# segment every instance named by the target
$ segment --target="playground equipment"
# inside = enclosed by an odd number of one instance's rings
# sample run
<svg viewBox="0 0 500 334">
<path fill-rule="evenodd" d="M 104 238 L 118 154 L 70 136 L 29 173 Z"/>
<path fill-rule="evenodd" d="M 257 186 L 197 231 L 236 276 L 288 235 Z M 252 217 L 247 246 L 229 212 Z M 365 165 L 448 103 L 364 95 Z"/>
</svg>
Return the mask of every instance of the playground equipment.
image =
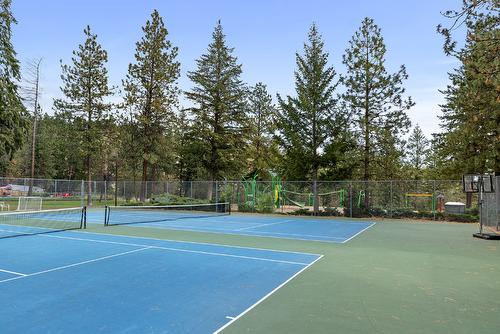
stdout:
<svg viewBox="0 0 500 334">
<path fill-rule="evenodd" d="M 247 207 L 255 208 L 256 191 L 256 187 L 258 174 L 256 173 L 250 178 L 242 178 L 243 190 L 243 204 Z"/>
<path fill-rule="evenodd" d="M 405 207 L 407 208 L 411 208 L 410 200 L 413 198 L 417 199 L 422 198 L 430 198 L 431 201 L 430 206 L 431 211 L 434 212 L 436 211 L 436 197 L 434 193 L 407 193 L 403 196 L 405 196 Z"/>
<path fill-rule="evenodd" d="M 366 196 L 366 194 L 364 190 L 360 190 L 358 194 L 357 201 L 357 207 L 360 208 L 361 208 L 361 205 L 364 200 Z"/>
<path fill-rule="evenodd" d="M 281 178 L 277 176 L 273 176 L 272 179 L 273 202 L 275 208 L 280 208 L 281 204 L 281 201 L 283 197 L 282 194 L 282 180 Z"/>
<path fill-rule="evenodd" d="M 294 206 L 297 206 L 301 208 L 308 207 L 313 207 L 315 201 L 314 194 L 311 192 L 303 193 L 286 190 L 282 190 L 282 195 L 285 203 L 290 203 Z M 342 189 L 330 192 L 320 193 L 317 194 L 320 206 L 327 207 L 337 206 L 340 207 L 344 207 L 345 203 L 346 194 L 346 190 Z"/>
</svg>

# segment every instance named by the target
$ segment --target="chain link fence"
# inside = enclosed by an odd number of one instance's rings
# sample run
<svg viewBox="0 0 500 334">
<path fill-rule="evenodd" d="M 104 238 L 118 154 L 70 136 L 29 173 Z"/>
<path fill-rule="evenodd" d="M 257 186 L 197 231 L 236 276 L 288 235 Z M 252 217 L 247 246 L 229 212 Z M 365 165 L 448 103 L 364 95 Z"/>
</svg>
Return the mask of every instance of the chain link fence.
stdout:
<svg viewBox="0 0 500 334">
<path fill-rule="evenodd" d="M 494 177 L 494 188 L 495 192 L 489 193 L 483 193 L 483 204 L 481 208 L 482 211 L 481 214 L 483 226 L 491 231 L 499 233 L 500 231 L 500 176 L 498 175 Z"/>
<path fill-rule="evenodd" d="M 445 203 L 450 202 L 470 203 L 462 217 L 472 221 L 478 218 L 477 199 L 475 194 L 468 194 L 469 198 L 462 191 L 462 184 L 460 180 L 404 180 L 382 181 L 320 181 L 316 182 L 317 194 L 316 199 L 313 193 L 313 182 L 307 181 L 175 181 L 97 181 L 32 179 L 26 178 L 0 178 L 0 202 L 16 210 L 18 197 L 30 195 L 44 197 L 43 208 L 49 208 L 85 205 L 90 202 L 90 206 L 153 204 L 179 204 L 221 202 L 229 202 L 233 211 L 267 213 L 300 214 L 353 217 L 369 217 L 445 219 L 451 217 L 446 213 Z M 316 201 L 318 210 L 313 212 Z"/>
</svg>

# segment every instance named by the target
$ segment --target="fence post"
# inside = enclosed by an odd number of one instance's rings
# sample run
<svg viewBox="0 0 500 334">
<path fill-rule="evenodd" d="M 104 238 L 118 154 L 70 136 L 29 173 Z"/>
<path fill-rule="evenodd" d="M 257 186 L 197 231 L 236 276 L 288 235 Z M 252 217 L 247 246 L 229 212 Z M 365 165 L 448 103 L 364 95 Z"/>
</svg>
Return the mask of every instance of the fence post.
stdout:
<svg viewBox="0 0 500 334">
<path fill-rule="evenodd" d="M 106 206 L 107 204 L 107 180 L 104 180 L 104 202 Z"/>
<path fill-rule="evenodd" d="M 219 197 L 218 194 L 218 182 L 219 181 L 215 180 L 215 202 L 217 203 L 219 202 L 218 197 Z"/>
<path fill-rule="evenodd" d="M 389 210 L 390 214 L 389 213 L 391 219 L 393 215 L 393 180 L 390 180 L 390 212 Z"/>
<path fill-rule="evenodd" d="M 83 207 L 84 205 L 85 197 L 84 180 L 81 180 L 81 189 L 80 193 L 81 201 L 81 206 Z"/>
<path fill-rule="evenodd" d="M 193 199 L 193 182 L 192 180 L 188 182 L 190 182 L 190 198 Z"/>
<path fill-rule="evenodd" d="M 433 190 L 431 200 L 431 206 L 433 209 L 433 220 L 436 220 L 436 210 L 437 208 L 434 201 L 435 201 L 436 195 L 436 180 L 433 180 Z"/>
<path fill-rule="evenodd" d="M 352 199 L 352 195 L 353 191 L 352 182 L 350 182 L 349 185 L 349 204 L 350 218 L 354 217 L 353 216 Z"/>
</svg>

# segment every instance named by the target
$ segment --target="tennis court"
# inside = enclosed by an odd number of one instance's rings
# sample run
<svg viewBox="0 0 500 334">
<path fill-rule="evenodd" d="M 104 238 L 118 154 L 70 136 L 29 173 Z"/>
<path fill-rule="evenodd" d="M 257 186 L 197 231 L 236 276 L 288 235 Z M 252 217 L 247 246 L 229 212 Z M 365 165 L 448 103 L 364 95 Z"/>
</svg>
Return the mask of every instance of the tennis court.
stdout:
<svg viewBox="0 0 500 334">
<path fill-rule="evenodd" d="M 110 207 L 107 220 L 109 225 L 128 225 L 142 227 L 214 233 L 277 238 L 338 243 L 345 243 L 374 225 L 374 222 L 327 219 L 309 217 L 297 217 L 281 215 L 272 216 L 231 214 L 219 204 L 209 204 L 205 205 L 198 205 L 139 207 Z M 88 214 L 88 223 L 103 224 L 104 214 L 101 210 L 91 210 Z"/>
<path fill-rule="evenodd" d="M 231 247 L 218 245 L 104 235 L 65 231 L 59 233 L 43 234 L 1 239 L 0 246 L 0 313 L 2 333 L 158 333 L 162 332 L 181 333 L 212 333 L 222 329 L 319 259 L 320 255 L 295 252 L 273 251 L 250 248 Z"/>
</svg>

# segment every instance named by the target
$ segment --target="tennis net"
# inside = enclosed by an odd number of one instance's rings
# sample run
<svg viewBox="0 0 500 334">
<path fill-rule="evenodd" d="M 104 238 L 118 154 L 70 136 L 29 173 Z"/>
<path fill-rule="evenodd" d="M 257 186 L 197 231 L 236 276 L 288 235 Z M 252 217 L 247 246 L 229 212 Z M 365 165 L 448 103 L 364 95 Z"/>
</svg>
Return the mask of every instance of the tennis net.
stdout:
<svg viewBox="0 0 500 334">
<path fill-rule="evenodd" d="M 0 214 L 0 238 L 6 238 L 27 235 L 41 234 L 76 229 L 81 229 L 86 227 L 86 208 L 79 207 L 77 208 L 71 208 L 21 212 L 9 212 Z"/>
<path fill-rule="evenodd" d="M 213 203 L 209 204 L 170 205 L 164 206 L 106 206 L 104 226 L 129 224 L 150 223 L 190 218 L 203 218 L 207 217 L 229 215 L 230 213 L 230 203 Z"/>
</svg>

